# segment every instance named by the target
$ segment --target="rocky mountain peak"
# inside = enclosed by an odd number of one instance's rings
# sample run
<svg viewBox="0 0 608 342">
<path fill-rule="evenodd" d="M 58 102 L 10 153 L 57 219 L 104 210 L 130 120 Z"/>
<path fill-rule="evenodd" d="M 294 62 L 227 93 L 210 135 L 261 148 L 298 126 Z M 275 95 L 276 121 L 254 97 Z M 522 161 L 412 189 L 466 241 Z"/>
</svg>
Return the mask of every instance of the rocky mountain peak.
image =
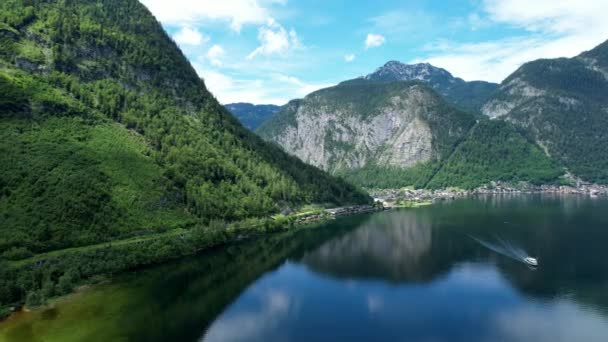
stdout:
<svg viewBox="0 0 608 342">
<path fill-rule="evenodd" d="M 363 77 L 368 80 L 385 81 L 399 80 L 406 81 L 412 81 L 416 80 L 435 83 L 440 82 L 455 82 L 456 80 L 447 70 L 436 67 L 428 63 L 405 64 L 398 61 L 392 60 L 377 69 L 372 73 Z"/>
<path fill-rule="evenodd" d="M 476 81 L 466 82 L 462 79 L 454 76 L 446 70 L 432 65 L 428 63 L 406 64 L 393 60 L 391 60 L 371 73 L 358 79 L 373 82 L 408 81 L 417 81 L 426 83 L 437 92 L 448 100 L 452 104 L 459 108 L 472 112 L 479 112 L 481 106 L 489 96 L 498 86 L 497 84 L 483 81 Z"/>
</svg>

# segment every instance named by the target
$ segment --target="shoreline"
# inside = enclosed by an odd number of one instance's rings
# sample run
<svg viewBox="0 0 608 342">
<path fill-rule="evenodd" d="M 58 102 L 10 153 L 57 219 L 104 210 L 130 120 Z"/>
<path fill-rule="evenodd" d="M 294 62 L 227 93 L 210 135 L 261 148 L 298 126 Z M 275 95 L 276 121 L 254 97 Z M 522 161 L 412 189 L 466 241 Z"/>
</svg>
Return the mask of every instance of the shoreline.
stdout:
<svg viewBox="0 0 608 342">
<path fill-rule="evenodd" d="M 144 251 L 156 244 L 181 245 L 185 243 L 189 245 L 188 248 L 177 248 L 178 252 L 165 255 L 161 257 L 150 255 L 143 260 L 139 260 L 121 269 L 93 274 L 87 277 L 70 292 L 47 298 L 48 302 L 41 305 L 32 307 L 27 305 L 24 298 L 20 303 L 16 302 L 0 306 L 0 323 L 20 313 L 42 309 L 62 298 L 78 293 L 82 288 L 96 285 L 90 279 L 96 276 L 105 277 L 114 273 L 124 273 L 144 267 L 160 265 L 173 260 L 193 255 L 232 244 L 261 237 L 307 229 L 312 229 L 316 226 L 336 218 L 385 210 L 385 208 L 371 205 L 354 205 L 329 209 L 320 209 L 302 213 L 296 213 L 278 218 L 267 219 L 261 223 L 248 226 L 227 226 L 224 231 L 209 231 L 205 233 L 201 240 L 188 242 L 195 234 L 191 231 L 163 236 L 152 237 L 148 239 L 121 244 L 116 241 L 101 244 L 91 249 L 69 248 L 63 251 L 55 251 L 48 254 L 42 254 L 26 259 L 8 262 L 16 273 L 27 272 L 33 268 L 41 268 L 60 262 L 64 258 L 89 258 L 91 253 L 103 251 L 105 257 L 109 257 L 114 253 L 120 252 L 136 246 Z"/>
</svg>

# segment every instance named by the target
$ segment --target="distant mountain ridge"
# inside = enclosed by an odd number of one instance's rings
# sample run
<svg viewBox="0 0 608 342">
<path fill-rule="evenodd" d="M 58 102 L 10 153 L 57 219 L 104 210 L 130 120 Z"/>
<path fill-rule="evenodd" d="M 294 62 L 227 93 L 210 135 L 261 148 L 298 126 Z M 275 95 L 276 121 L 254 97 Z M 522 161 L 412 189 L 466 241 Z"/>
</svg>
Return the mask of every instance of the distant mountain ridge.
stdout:
<svg viewBox="0 0 608 342">
<path fill-rule="evenodd" d="M 287 151 L 313 164 L 365 186 L 394 187 L 409 185 L 428 187 L 473 186 L 493 180 L 527 181 L 539 183 L 554 182 L 566 172 L 591 182 L 608 183 L 608 41 L 573 58 L 542 59 L 524 64 L 499 85 L 483 81 L 467 82 L 451 75 L 448 71 L 425 63 L 409 65 L 392 60 L 366 76 L 342 82 L 337 86 L 315 92 L 300 100 L 292 101 L 257 130 L 263 138 L 278 143 Z M 441 127 L 455 138 L 438 154 L 437 143 L 448 136 L 436 130 Z M 463 109 L 469 115 L 452 115 L 453 107 Z M 462 126 L 455 122 L 456 118 L 475 123 Z M 429 123 L 429 118 L 442 124 L 433 128 Z M 432 97 L 430 87 L 440 95 Z"/>
<path fill-rule="evenodd" d="M 392 60 L 377 68 L 374 72 L 362 77 L 367 80 L 376 81 L 394 81 L 398 80 L 409 81 L 417 80 L 426 82 L 433 87 L 437 84 L 448 83 L 456 83 L 456 80 L 447 70 L 436 67 L 428 63 L 409 64 L 405 64 L 398 61 Z"/>
<path fill-rule="evenodd" d="M 225 107 L 229 111 L 247 128 L 251 130 L 255 130 L 266 120 L 279 110 L 281 107 L 276 105 L 266 104 L 255 105 L 250 103 L 245 103 L 241 102 L 237 103 L 226 104 Z"/>
<path fill-rule="evenodd" d="M 379 82 L 394 81 L 420 81 L 427 84 L 441 95 L 445 97 L 448 102 L 461 109 L 475 112 L 479 112 L 481 106 L 494 91 L 498 88 L 498 84 L 484 81 L 475 81 L 467 82 L 460 78 L 454 76 L 449 72 L 442 68 L 436 67 L 428 63 L 406 64 L 394 60 L 386 63 L 371 73 L 360 78 L 369 81 Z"/>
</svg>

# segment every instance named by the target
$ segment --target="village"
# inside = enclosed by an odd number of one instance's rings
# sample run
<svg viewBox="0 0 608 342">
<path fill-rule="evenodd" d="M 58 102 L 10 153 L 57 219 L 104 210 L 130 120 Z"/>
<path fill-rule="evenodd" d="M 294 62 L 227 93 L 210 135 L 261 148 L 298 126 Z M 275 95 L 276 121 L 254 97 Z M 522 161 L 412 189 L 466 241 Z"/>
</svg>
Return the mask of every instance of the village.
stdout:
<svg viewBox="0 0 608 342">
<path fill-rule="evenodd" d="M 436 190 L 403 188 L 399 189 L 368 189 L 368 191 L 374 198 L 374 202 L 380 203 L 386 208 L 390 208 L 408 206 L 417 206 L 414 204 L 426 204 L 443 200 L 450 200 L 469 196 L 487 194 L 570 194 L 594 197 L 603 196 L 608 196 L 608 186 L 582 182 L 578 181 L 575 185 L 534 185 L 526 183 L 515 185 L 499 182 L 492 182 L 491 184 L 474 189 L 468 190 L 453 188 Z"/>
</svg>

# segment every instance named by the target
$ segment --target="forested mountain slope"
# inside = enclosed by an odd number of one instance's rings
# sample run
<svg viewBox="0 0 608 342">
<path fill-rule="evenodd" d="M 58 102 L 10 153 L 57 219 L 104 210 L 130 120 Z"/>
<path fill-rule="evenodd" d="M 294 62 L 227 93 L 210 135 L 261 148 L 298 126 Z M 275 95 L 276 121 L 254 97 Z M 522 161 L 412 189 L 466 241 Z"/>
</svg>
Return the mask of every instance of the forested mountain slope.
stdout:
<svg viewBox="0 0 608 342">
<path fill-rule="evenodd" d="M 430 180 L 425 186 L 431 188 L 444 188 L 455 185 L 465 188 L 474 188 L 495 181 L 505 181 L 510 182 L 525 181 L 537 184 L 545 184 L 554 182 L 565 173 L 563 168 L 557 163 L 546 156 L 540 147 L 528 140 L 526 132 L 507 122 L 484 119 L 474 126 L 465 140 L 455 148 L 449 159 L 445 161 L 436 174 Z"/>
<path fill-rule="evenodd" d="M 573 58 L 544 59 L 526 63 L 501 83 L 499 89 L 483 107 L 483 113 L 490 117 L 508 121 L 526 129 L 533 137 L 536 142 L 544 148 L 547 153 L 562 163 L 575 175 L 589 181 L 604 183 L 608 182 L 608 41 L 591 50 Z"/>
<path fill-rule="evenodd" d="M 339 204 L 368 202 L 368 197 L 350 185 L 298 160 L 249 132 L 214 99 L 181 52 L 146 8 L 136 0 L 5 0 L 0 3 L 0 240 L 0 256 L 18 258 L 34 253 L 171 229 L 216 219 L 230 221 L 269 215 L 282 207 L 314 202 Z"/>
</svg>

